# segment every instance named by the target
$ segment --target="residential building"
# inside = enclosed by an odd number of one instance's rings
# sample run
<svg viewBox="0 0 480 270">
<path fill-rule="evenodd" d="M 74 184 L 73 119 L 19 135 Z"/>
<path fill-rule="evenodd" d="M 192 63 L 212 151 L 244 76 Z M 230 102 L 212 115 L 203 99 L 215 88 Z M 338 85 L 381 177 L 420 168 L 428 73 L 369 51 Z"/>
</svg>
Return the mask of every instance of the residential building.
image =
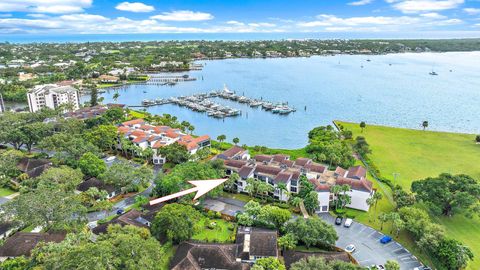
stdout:
<svg viewBox="0 0 480 270">
<path fill-rule="evenodd" d="M 118 128 L 119 134 L 130 140 L 135 145 L 143 150 L 147 148 L 152 148 L 154 153 L 153 158 L 153 163 L 158 165 L 166 163 L 166 159 L 159 154 L 159 148 L 175 143 L 184 145 L 190 154 L 194 154 L 201 149 L 210 146 L 210 137 L 207 135 L 196 137 L 184 133 L 179 129 L 166 126 L 156 126 L 148 124 L 142 119 L 135 119 L 122 123 Z M 118 148 L 121 148 L 120 143 Z"/>
<path fill-rule="evenodd" d="M 73 118 L 77 119 L 82 120 L 93 118 L 103 115 L 107 110 L 111 108 L 116 107 L 124 108 L 126 106 L 122 104 L 107 104 L 105 105 L 99 105 L 91 107 L 85 107 L 75 111 L 65 113 L 64 116 L 66 118 Z"/>
<path fill-rule="evenodd" d="M 6 259 L 18 257 L 23 256 L 30 256 L 31 251 L 41 242 L 54 242 L 58 243 L 64 240 L 65 234 L 34 233 L 22 232 L 18 232 L 13 235 L 7 238 L 4 243 L 0 248 L 0 261 L 5 261 Z"/>
<path fill-rule="evenodd" d="M 94 177 L 84 181 L 77 186 L 77 190 L 81 192 L 85 192 L 89 189 L 94 187 L 101 191 L 103 190 L 107 192 L 107 199 L 110 199 L 120 194 L 120 191 L 112 185 L 106 184 L 102 181 Z"/>
<path fill-rule="evenodd" d="M 23 158 L 22 158 L 17 165 L 17 168 L 23 173 L 27 174 L 29 178 L 34 178 L 39 176 L 53 164 L 50 160 L 46 159 Z"/>
<path fill-rule="evenodd" d="M 175 270 L 190 270 L 219 269 L 246 270 L 250 269 L 250 265 L 260 258 L 264 258 L 269 257 L 278 258 L 277 235 L 277 231 L 258 228 L 246 227 L 239 227 L 237 232 L 235 244 L 199 243 L 191 241 L 184 242 L 180 244 L 170 264 L 170 269 Z"/>
<path fill-rule="evenodd" d="M 98 80 L 102 83 L 118 83 L 120 80 L 120 78 L 116 76 L 108 75 L 102 75 L 100 76 L 99 76 Z"/>
<path fill-rule="evenodd" d="M 44 85 L 37 85 L 27 93 L 27 97 L 30 110 L 30 112 L 35 112 L 44 108 L 56 109 L 63 105 L 68 105 L 71 107 L 68 109 L 66 107 L 65 112 L 71 109 L 75 110 L 79 109 L 79 97 L 78 90 L 70 86 L 59 86 L 56 84 L 46 84 Z"/>
<path fill-rule="evenodd" d="M 274 192 L 270 195 L 275 198 L 284 201 L 289 199 L 289 193 L 298 193 L 300 189 L 300 177 L 305 176 L 314 186 L 314 188 L 318 195 L 319 206 L 316 212 L 328 212 L 330 203 L 335 199 L 333 194 L 330 191 L 332 186 L 337 185 L 347 185 L 352 188 L 347 193 L 351 198 L 351 203 L 347 207 L 364 211 L 368 211 L 369 207 L 366 200 L 374 194 L 373 183 L 366 178 L 366 169 L 361 166 L 357 166 L 346 169 L 339 167 L 334 171 L 328 170 L 327 166 L 314 162 L 308 158 L 299 158 L 291 161 L 288 155 L 257 155 L 248 160 L 249 156 L 243 154 L 247 151 L 237 146 L 235 146 L 216 156 L 216 158 L 224 160 L 226 175 L 237 173 L 240 178 L 236 184 L 237 188 L 237 192 L 246 192 L 247 182 L 248 177 L 270 184 L 274 187 Z"/>
</svg>

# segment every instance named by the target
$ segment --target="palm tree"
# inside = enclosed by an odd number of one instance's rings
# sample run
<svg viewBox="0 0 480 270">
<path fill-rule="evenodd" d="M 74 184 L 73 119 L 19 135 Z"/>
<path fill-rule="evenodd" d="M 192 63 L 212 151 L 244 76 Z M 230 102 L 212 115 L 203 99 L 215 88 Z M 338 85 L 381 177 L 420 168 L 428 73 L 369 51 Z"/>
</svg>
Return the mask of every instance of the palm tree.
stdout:
<svg viewBox="0 0 480 270">
<path fill-rule="evenodd" d="M 303 201 L 303 199 L 299 197 L 292 197 L 290 200 L 290 205 L 292 205 L 294 207 L 298 208 Z"/>
<path fill-rule="evenodd" d="M 240 141 L 241 140 L 237 137 L 234 137 L 236 138 L 232 138 L 234 139 L 232 140 L 235 145 L 237 145 Z"/>
<path fill-rule="evenodd" d="M 338 196 L 341 191 L 341 189 L 342 189 L 340 185 L 334 185 L 331 189 L 332 192 L 334 196 L 333 197 L 335 208 L 336 210 L 338 207 Z"/>
<path fill-rule="evenodd" d="M 342 202 L 342 207 L 343 209 L 346 205 L 351 203 L 351 197 L 346 193 L 349 192 L 351 189 L 352 188 L 348 185 L 342 185 L 341 188 L 342 193 L 343 191 Z"/>
<path fill-rule="evenodd" d="M 249 178 L 246 180 L 247 184 L 247 185 L 245 189 L 248 194 L 249 192 L 249 194 L 252 198 L 253 196 L 258 194 L 258 187 L 259 181 L 253 178 Z"/>
<path fill-rule="evenodd" d="M 217 137 L 217 139 L 219 142 L 223 142 L 226 138 L 226 135 L 222 135 L 224 134 L 220 135 Z"/>
<path fill-rule="evenodd" d="M 424 132 L 427 127 L 428 127 L 429 123 L 428 121 L 423 121 L 422 124 Z"/>
<path fill-rule="evenodd" d="M 381 193 L 377 192 L 375 192 L 372 197 L 372 198 L 374 201 L 374 217 L 376 217 L 376 213 L 378 201 L 382 199 L 383 197 L 383 195 Z"/>
<path fill-rule="evenodd" d="M 240 176 L 236 173 L 235 172 L 231 174 L 228 179 L 225 183 L 224 185 L 225 189 L 226 189 L 231 192 L 234 191 L 237 182 L 240 178 Z"/>
<path fill-rule="evenodd" d="M 380 213 L 379 217 L 378 218 L 380 222 L 381 227 L 380 230 L 383 230 L 383 224 L 388 221 L 389 217 L 388 214 L 384 213 Z"/>
<path fill-rule="evenodd" d="M 195 128 L 193 125 L 189 125 L 188 128 L 188 130 L 190 131 L 190 135 L 191 133 L 192 135 Z"/>
<path fill-rule="evenodd" d="M 258 190 L 258 194 L 261 194 L 262 198 L 262 200 L 266 200 L 265 199 L 268 194 L 268 193 L 272 193 L 274 190 L 273 186 L 265 182 L 261 181 L 260 180 L 257 188 Z"/>
<path fill-rule="evenodd" d="M 115 94 L 114 92 L 113 99 L 115 103 L 116 103 L 120 95 L 117 91 Z"/>
<path fill-rule="evenodd" d="M 370 209 L 375 203 L 375 200 L 371 197 L 370 197 L 366 199 L 366 202 Z M 370 219 L 371 216 L 369 214 L 369 221 L 371 221 L 371 217 Z"/>
<path fill-rule="evenodd" d="M 287 190 L 287 186 L 286 184 L 281 182 L 282 183 L 278 183 L 277 186 L 278 191 L 279 189 L 279 197 L 281 201 L 283 197 L 283 191 L 289 191 Z"/>
<path fill-rule="evenodd" d="M 366 124 L 363 120 L 360 124 L 361 132 L 363 133 L 364 130 L 366 126 Z"/>
</svg>

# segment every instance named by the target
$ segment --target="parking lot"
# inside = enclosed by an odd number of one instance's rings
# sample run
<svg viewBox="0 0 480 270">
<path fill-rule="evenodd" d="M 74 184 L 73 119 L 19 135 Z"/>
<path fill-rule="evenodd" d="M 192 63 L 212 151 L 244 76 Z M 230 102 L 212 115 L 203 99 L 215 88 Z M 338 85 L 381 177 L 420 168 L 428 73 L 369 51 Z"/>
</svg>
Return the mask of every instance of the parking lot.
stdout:
<svg viewBox="0 0 480 270">
<path fill-rule="evenodd" d="M 385 235 L 369 227 L 354 221 L 349 229 L 341 225 L 335 225 L 334 222 L 335 218 L 326 212 L 325 214 L 318 215 L 323 219 L 331 224 L 333 224 L 338 234 L 339 238 L 336 243 L 336 246 L 344 249 L 347 245 L 352 244 L 356 246 L 356 251 L 351 254 L 362 266 L 367 266 L 383 264 L 388 260 L 395 260 L 399 262 L 402 270 L 411 270 L 421 265 L 417 258 L 396 241 L 392 241 L 387 244 L 382 244 L 378 241 Z"/>
</svg>

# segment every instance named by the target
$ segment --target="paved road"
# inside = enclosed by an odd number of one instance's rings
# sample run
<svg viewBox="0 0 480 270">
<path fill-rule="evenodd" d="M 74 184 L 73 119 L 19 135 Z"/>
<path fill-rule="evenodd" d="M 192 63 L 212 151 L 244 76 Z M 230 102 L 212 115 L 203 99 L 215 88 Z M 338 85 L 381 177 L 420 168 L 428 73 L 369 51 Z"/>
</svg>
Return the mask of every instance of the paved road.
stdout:
<svg viewBox="0 0 480 270">
<path fill-rule="evenodd" d="M 384 234 L 358 222 L 353 222 L 350 228 L 347 228 L 343 226 L 334 225 L 334 217 L 327 213 L 318 215 L 323 219 L 334 226 L 339 237 L 336 243 L 337 247 L 344 248 L 350 244 L 354 244 L 357 250 L 351 255 L 363 266 L 369 266 L 375 264 L 384 264 L 388 260 L 395 260 L 399 262 L 402 270 L 410 270 L 421 265 L 415 256 L 414 256 L 400 244 L 394 241 L 384 245 L 379 242 L 379 238 L 383 238 Z"/>
<path fill-rule="evenodd" d="M 350 244 L 354 244 L 358 250 L 351 255 L 363 266 L 370 266 L 374 264 L 384 264 L 388 260 L 395 260 L 399 262 L 402 270 L 412 270 L 413 268 L 421 265 L 415 256 L 398 243 L 393 241 L 383 246 L 378 240 L 385 235 L 367 226 L 354 221 L 350 228 L 334 225 L 334 217 L 327 213 L 318 215 L 323 219 L 334 226 L 339 237 L 336 246 L 343 248 Z M 212 210 L 221 212 L 226 214 L 233 215 L 238 211 L 243 212 L 245 203 L 234 199 L 220 197 L 213 199 L 206 199 L 202 205 Z"/>
</svg>

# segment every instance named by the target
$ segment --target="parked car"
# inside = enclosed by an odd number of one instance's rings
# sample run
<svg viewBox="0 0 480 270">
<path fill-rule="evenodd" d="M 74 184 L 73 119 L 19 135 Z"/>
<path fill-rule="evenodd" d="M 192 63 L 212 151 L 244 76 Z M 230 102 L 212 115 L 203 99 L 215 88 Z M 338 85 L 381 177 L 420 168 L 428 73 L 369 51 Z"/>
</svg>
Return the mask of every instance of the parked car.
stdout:
<svg viewBox="0 0 480 270">
<path fill-rule="evenodd" d="M 414 270 L 431 270 L 431 268 L 426 266 L 422 266 L 418 267 L 415 267 Z"/>
<path fill-rule="evenodd" d="M 343 217 L 339 216 L 337 216 L 335 220 L 335 224 L 337 225 L 341 225 L 343 220 Z"/>
<path fill-rule="evenodd" d="M 349 253 L 352 253 L 357 250 L 356 249 L 355 245 L 351 244 L 347 246 L 346 245 L 345 251 Z"/>
<path fill-rule="evenodd" d="M 385 244 L 386 244 L 392 241 L 392 238 L 389 236 L 386 235 L 384 236 L 380 239 L 380 243 Z"/>
<path fill-rule="evenodd" d="M 124 210 L 122 209 L 118 209 L 116 212 L 117 215 L 122 215 L 124 212 Z"/>
<path fill-rule="evenodd" d="M 344 224 L 344 227 L 348 227 L 347 228 L 351 226 L 353 221 L 353 219 L 349 218 L 347 218 Z"/>
</svg>

